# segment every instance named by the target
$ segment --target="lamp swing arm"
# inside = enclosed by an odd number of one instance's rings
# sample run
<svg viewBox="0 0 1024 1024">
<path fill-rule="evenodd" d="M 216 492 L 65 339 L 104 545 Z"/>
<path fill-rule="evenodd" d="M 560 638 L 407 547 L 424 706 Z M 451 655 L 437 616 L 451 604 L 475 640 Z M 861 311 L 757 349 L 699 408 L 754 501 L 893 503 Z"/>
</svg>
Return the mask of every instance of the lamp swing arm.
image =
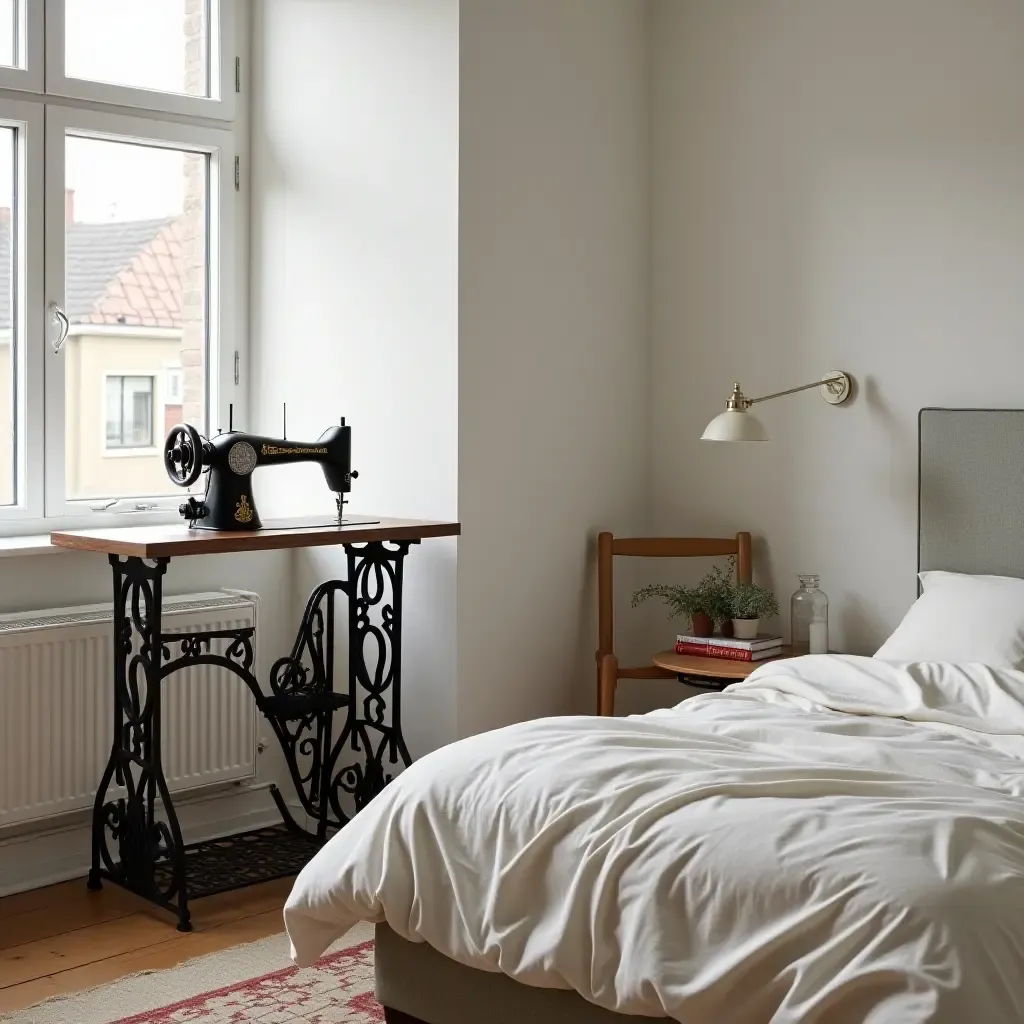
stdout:
<svg viewBox="0 0 1024 1024">
<path fill-rule="evenodd" d="M 832 376 L 803 385 L 752 399 L 744 399 L 747 407 L 770 400 L 804 391 L 834 384 L 843 385 L 847 379 L 847 375 L 843 373 L 837 373 Z"/>
</svg>

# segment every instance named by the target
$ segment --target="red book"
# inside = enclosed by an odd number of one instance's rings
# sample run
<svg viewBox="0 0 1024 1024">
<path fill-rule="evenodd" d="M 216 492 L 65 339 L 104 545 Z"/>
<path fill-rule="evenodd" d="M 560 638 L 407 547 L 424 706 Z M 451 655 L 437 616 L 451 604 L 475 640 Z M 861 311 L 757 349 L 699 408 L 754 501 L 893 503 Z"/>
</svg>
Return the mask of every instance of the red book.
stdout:
<svg viewBox="0 0 1024 1024">
<path fill-rule="evenodd" d="M 748 662 L 755 662 L 772 658 L 778 656 L 781 652 L 782 646 L 752 651 L 739 648 L 717 645 L 713 643 L 701 644 L 677 642 L 675 646 L 675 653 L 682 655 L 690 655 Z"/>
</svg>

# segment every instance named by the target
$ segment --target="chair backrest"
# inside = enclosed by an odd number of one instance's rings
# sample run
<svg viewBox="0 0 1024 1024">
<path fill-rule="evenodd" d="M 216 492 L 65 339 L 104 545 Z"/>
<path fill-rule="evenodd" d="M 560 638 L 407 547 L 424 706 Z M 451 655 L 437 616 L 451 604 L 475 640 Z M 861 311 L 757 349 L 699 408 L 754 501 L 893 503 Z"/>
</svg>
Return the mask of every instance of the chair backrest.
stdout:
<svg viewBox="0 0 1024 1024">
<path fill-rule="evenodd" d="M 698 557 L 735 556 L 738 582 L 752 582 L 751 535 L 747 532 L 738 533 L 734 538 L 616 538 L 611 533 L 602 532 L 598 539 L 599 657 L 614 652 L 613 577 L 613 556 L 642 557 Z"/>
</svg>

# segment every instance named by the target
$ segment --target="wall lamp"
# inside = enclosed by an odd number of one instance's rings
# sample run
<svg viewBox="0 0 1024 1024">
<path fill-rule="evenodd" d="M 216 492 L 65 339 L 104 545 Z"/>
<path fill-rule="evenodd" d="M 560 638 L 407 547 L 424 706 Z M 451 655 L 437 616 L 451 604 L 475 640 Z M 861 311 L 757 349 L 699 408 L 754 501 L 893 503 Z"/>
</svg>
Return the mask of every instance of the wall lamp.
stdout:
<svg viewBox="0 0 1024 1024">
<path fill-rule="evenodd" d="M 814 388 L 818 388 L 823 399 L 830 405 L 840 405 L 849 398 L 852 388 L 852 377 L 843 371 L 829 371 L 818 381 L 750 400 L 743 393 L 739 383 L 735 383 L 733 391 L 726 404 L 726 410 L 718 415 L 709 423 L 702 436 L 702 440 L 719 441 L 768 441 L 768 433 L 760 420 L 748 410 L 755 404 Z"/>
</svg>

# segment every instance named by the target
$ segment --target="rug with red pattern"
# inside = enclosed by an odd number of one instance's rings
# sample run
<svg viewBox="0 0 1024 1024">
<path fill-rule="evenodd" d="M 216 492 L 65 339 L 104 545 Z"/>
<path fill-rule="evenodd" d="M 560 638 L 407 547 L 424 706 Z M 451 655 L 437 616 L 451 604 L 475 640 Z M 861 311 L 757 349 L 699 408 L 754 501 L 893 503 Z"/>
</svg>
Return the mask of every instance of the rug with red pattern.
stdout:
<svg viewBox="0 0 1024 1024">
<path fill-rule="evenodd" d="M 120 1019 L 117 1024 L 275 1024 L 367 1024 L 384 1021 L 383 1010 L 374 997 L 373 941 L 325 955 L 312 969 L 287 968 L 195 996 L 168 1006 Z"/>
</svg>

